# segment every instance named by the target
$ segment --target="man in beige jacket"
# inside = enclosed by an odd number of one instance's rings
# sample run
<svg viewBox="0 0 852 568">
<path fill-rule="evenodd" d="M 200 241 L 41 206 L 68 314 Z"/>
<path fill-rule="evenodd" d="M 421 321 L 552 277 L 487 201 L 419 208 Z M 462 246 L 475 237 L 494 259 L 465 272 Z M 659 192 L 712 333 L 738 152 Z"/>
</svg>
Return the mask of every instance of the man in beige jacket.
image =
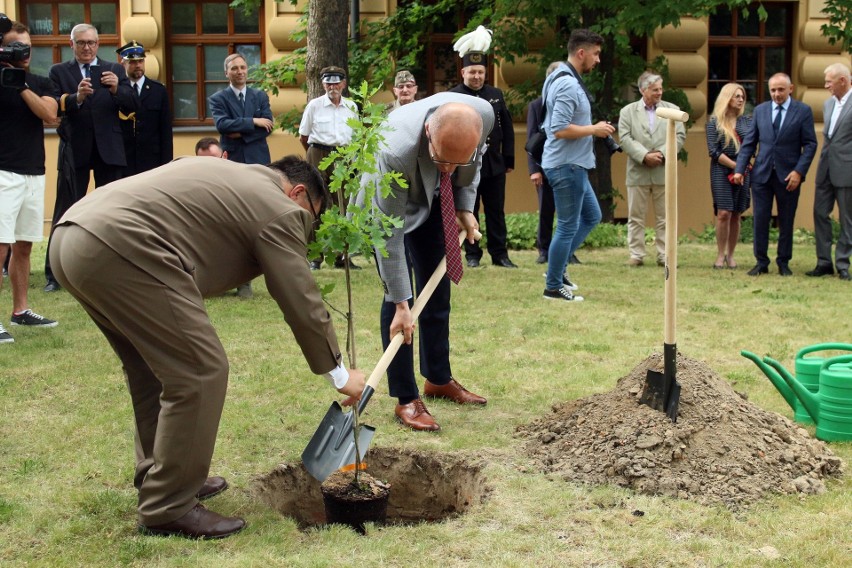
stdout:
<svg viewBox="0 0 852 568">
<path fill-rule="evenodd" d="M 618 128 L 621 145 L 628 156 L 626 170 L 626 183 L 628 195 L 628 239 L 629 257 L 627 265 L 637 267 L 643 265 L 646 253 L 645 240 L 645 221 L 650 201 L 654 203 L 656 260 L 658 265 L 665 266 L 665 160 L 669 158 L 677 160 L 676 156 L 665 156 L 667 119 L 658 118 L 655 113 L 657 107 L 678 108 L 673 104 L 661 100 L 663 92 L 662 79 L 659 75 L 645 71 L 637 82 L 642 98 L 625 106 L 620 113 Z M 686 133 L 683 123 L 676 123 L 677 151 L 684 145 Z"/>
<path fill-rule="evenodd" d="M 133 176 L 102 187 L 77 203 L 62 217 L 54 231 L 50 255 L 57 280 L 80 302 L 121 359 L 132 399 L 136 422 L 136 469 L 134 482 L 139 491 L 139 529 L 148 534 L 176 535 L 194 538 L 224 538 L 244 528 L 243 519 L 218 515 L 197 503 L 227 488 L 224 478 L 208 476 L 228 380 L 228 359 L 205 310 L 203 297 L 218 295 L 264 273 L 269 292 L 279 306 L 313 372 L 325 375 L 342 394 L 359 397 L 365 384 L 362 372 L 344 367 L 330 317 L 306 262 L 306 245 L 323 204 L 323 184 L 318 170 L 292 155 L 264 167 L 199 157 L 182 158 L 141 176 Z"/>
</svg>

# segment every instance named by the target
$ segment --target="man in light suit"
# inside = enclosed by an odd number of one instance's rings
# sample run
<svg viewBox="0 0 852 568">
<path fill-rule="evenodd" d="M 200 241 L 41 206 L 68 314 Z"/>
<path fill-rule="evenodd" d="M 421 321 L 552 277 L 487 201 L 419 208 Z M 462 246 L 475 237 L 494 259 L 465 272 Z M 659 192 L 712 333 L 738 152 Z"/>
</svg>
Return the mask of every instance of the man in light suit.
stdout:
<svg viewBox="0 0 852 568">
<path fill-rule="evenodd" d="M 245 59 L 239 52 L 227 56 L 224 62 L 224 70 L 230 86 L 208 97 L 208 105 L 216 127 L 220 135 L 220 145 L 229 160 L 249 164 L 268 164 L 271 160 L 267 140 L 274 126 L 273 118 L 267 94 L 260 90 L 247 87 L 248 67 Z M 237 289 L 237 296 L 242 299 L 252 298 L 253 294 L 250 280 L 239 285 Z"/>
<path fill-rule="evenodd" d="M 852 280 L 849 272 L 852 243 L 852 113 L 850 109 L 850 68 L 841 63 L 837 63 L 825 68 L 825 86 L 832 95 L 824 104 L 824 140 L 817 171 L 816 188 L 814 203 L 814 221 L 816 242 L 817 266 L 806 274 L 810 276 L 820 276 L 833 274 L 831 251 L 833 238 L 830 217 L 836 201 L 838 206 L 841 231 L 835 251 L 835 263 L 840 280 Z"/>
<path fill-rule="evenodd" d="M 170 162 L 173 158 L 173 140 L 172 119 L 168 94 L 165 85 L 145 75 L 145 47 L 134 40 L 115 50 L 121 56 L 130 84 L 138 99 L 136 113 L 129 115 L 120 115 L 125 145 L 125 152 L 128 164 L 125 173 L 125 177 L 147 171 Z"/>
<path fill-rule="evenodd" d="M 248 67 L 245 58 L 237 52 L 226 57 L 224 64 L 225 72 L 230 86 L 208 97 L 208 105 L 216 127 L 220 135 L 220 144 L 223 150 L 227 151 L 229 160 L 250 164 L 266 164 L 271 161 L 267 140 L 274 126 L 268 95 L 264 92 L 247 86 Z"/>
<path fill-rule="evenodd" d="M 139 529 L 146 534 L 222 539 L 241 530 L 246 523 L 240 518 L 222 516 L 203 507 L 198 502 L 228 488 L 224 478 L 208 476 L 228 380 L 228 359 L 206 312 L 203 300 L 264 273 L 270 295 L 276 300 L 313 373 L 324 375 L 341 394 L 359 397 L 365 384 L 362 372 L 344 367 L 330 316 L 305 261 L 306 246 L 314 221 L 323 209 L 323 185 L 317 170 L 299 158 L 291 155 L 265 167 L 203 157 L 182 158 L 139 176 L 132 176 L 99 189 L 71 208 L 55 227 L 51 258 L 58 280 L 80 303 L 120 357 L 133 403 L 136 423 L 136 466 L 134 482 L 139 491 L 138 508 Z"/>
<path fill-rule="evenodd" d="M 676 105 L 661 100 L 663 92 L 662 77 L 652 72 L 645 72 L 638 78 L 637 85 L 642 97 L 639 101 L 629 104 L 621 109 L 618 126 L 621 145 L 628 155 L 626 170 L 626 183 L 628 195 L 628 230 L 629 266 L 642 266 L 646 255 L 645 236 L 645 222 L 649 202 L 653 202 L 655 218 L 656 265 L 665 266 L 665 162 L 667 158 L 676 160 L 678 156 L 666 156 L 665 151 L 668 120 L 656 117 L 657 107 L 680 109 Z M 676 122 L 677 151 L 681 149 L 685 140 L 686 132 L 683 123 Z"/>
<path fill-rule="evenodd" d="M 390 395 L 399 399 L 394 413 L 403 424 L 415 430 L 436 431 L 441 429 L 421 400 L 414 373 L 412 338 L 414 327 L 409 306 L 413 299 L 411 270 L 419 293 L 445 255 L 444 236 L 439 193 L 440 173 L 451 174 L 455 209 L 459 225 L 467 232 L 469 242 L 479 225 L 472 213 L 485 142 L 495 120 L 491 104 L 479 98 L 453 93 L 441 93 L 403 106 L 389 114 L 387 124 L 389 128 L 384 145 L 377 157 L 379 172 L 400 172 L 408 184 L 407 189 L 394 185 L 392 194 L 385 198 L 376 196 L 375 203 L 384 213 L 402 218 L 404 225 L 394 230 L 387 242 L 387 258 L 376 255 L 377 265 L 385 290 L 384 301 L 381 310 L 381 333 L 385 349 L 396 334 L 403 332 L 406 341 L 387 370 Z M 461 404 L 486 404 L 485 399 L 468 391 L 453 378 L 449 359 L 450 279 L 444 277 L 420 316 L 420 372 L 426 378 L 424 396 L 448 399 Z M 376 182 L 369 176 L 364 176 L 362 185 Z"/>
<path fill-rule="evenodd" d="M 751 128 L 744 138 L 738 157 L 732 183 L 742 185 L 746 168 L 759 147 L 759 151 L 751 174 L 753 211 L 754 253 L 757 263 L 748 273 L 751 277 L 767 273 L 770 262 L 768 254 L 769 223 L 774 199 L 777 205 L 779 233 L 776 262 L 781 276 L 793 275 L 788 265 L 792 257 L 793 227 L 801 186 L 817 150 L 813 114 L 810 107 L 791 98 L 794 87 L 789 76 L 783 73 L 776 73 L 768 81 L 771 100 L 760 104 L 755 108 Z"/>
<path fill-rule="evenodd" d="M 117 63 L 98 59 L 99 36 L 96 28 L 89 24 L 77 24 L 71 31 L 70 46 L 74 54 L 73 60 L 53 65 L 48 74 L 62 94 L 59 99 L 60 114 L 70 131 L 70 146 L 73 154 L 75 175 L 72 195 L 67 196 L 57 191 L 53 222 L 57 221 L 71 205 L 86 195 L 92 171 L 96 188 L 121 178 L 127 164 L 119 119 L 119 111 L 127 115 L 136 111 L 136 101 L 123 67 Z M 48 256 L 45 263 L 46 291 L 51 292 L 60 288 L 53 277 Z"/>
</svg>

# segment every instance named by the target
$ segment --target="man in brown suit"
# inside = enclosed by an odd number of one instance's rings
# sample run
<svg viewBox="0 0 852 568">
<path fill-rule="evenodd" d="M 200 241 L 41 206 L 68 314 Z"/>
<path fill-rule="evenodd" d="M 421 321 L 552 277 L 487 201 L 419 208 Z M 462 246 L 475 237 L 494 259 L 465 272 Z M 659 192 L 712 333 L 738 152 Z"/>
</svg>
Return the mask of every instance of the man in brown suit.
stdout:
<svg viewBox="0 0 852 568">
<path fill-rule="evenodd" d="M 265 167 L 199 157 L 182 158 L 143 175 L 122 179 L 95 191 L 72 207 L 55 226 L 50 256 L 58 280 L 83 306 L 121 359 L 133 403 L 136 423 L 136 469 L 134 482 L 139 491 L 139 528 L 143 533 L 201 538 L 222 538 L 240 531 L 246 523 L 241 518 L 220 516 L 197 502 L 228 487 L 221 477 L 207 478 L 227 386 L 228 360 L 206 312 L 203 300 L 264 274 L 269 292 L 279 305 L 313 373 L 324 374 L 340 393 L 359 397 L 364 387 L 364 373 L 344 367 L 329 313 L 324 306 L 306 260 L 306 245 L 323 204 L 324 187 L 319 172 L 301 159 L 291 155 Z"/>
</svg>

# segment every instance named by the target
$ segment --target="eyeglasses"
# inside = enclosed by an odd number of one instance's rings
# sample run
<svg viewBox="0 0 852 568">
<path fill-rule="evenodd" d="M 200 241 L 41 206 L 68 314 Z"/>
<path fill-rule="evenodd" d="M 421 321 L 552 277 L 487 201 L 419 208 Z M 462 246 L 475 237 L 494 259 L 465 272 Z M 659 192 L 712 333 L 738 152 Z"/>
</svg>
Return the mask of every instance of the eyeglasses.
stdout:
<svg viewBox="0 0 852 568">
<path fill-rule="evenodd" d="M 408 84 L 403 84 L 396 86 L 396 88 L 401 90 L 406 89 L 413 89 L 417 87 L 417 85 L 412 83 L 406 83 Z"/>
<path fill-rule="evenodd" d="M 92 48 L 98 45 L 98 41 L 96 40 L 87 40 L 89 41 L 81 40 L 77 40 L 74 42 L 77 47 L 82 48 L 87 47 Z"/>
<path fill-rule="evenodd" d="M 304 192 L 310 206 L 314 218 L 313 227 L 315 231 L 320 225 L 320 218 L 325 209 L 324 204 L 324 199 L 320 206 L 319 211 L 315 206 L 310 194 L 310 192 L 306 186 Z"/>
<path fill-rule="evenodd" d="M 435 165 L 452 166 L 456 166 L 460 167 L 472 165 L 477 159 L 479 148 L 475 148 L 473 154 L 467 162 L 456 162 L 441 160 L 431 140 L 431 136 L 427 133 L 427 138 L 430 148 L 430 158 Z"/>
<path fill-rule="evenodd" d="M 738 99 L 743 99 L 745 98 L 744 95 L 740 94 L 737 94 L 733 96 L 733 98 Z"/>
</svg>

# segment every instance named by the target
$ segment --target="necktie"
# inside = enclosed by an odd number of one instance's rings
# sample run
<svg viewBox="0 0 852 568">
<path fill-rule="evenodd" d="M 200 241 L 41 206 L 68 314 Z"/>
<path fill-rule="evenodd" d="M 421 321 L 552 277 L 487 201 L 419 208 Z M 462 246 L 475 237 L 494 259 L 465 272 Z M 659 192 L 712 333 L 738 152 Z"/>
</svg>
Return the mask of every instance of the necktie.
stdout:
<svg viewBox="0 0 852 568">
<path fill-rule="evenodd" d="M 463 274 L 457 227 L 452 185 L 449 173 L 441 173 L 440 184 L 440 202 L 443 226 L 447 274 L 453 283 L 459 283 Z"/>
<path fill-rule="evenodd" d="M 88 64 L 83 64 L 83 72 L 84 78 L 90 78 L 90 64 L 86 63 Z"/>
<path fill-rule="evenodd" d="M 238 99 L 240 103 L 240 105 L 244 107 L 244 95 L 241 91 L 238 95 Z"/>
<path fill-rule="evenodd" d="M 137 82 L 134 86 L 137 96 L 141 96 L 141 85 Z"/>
<path fill-rule="evenodd" d="M 780 105 L 776 105 L 776 115 L 774 120 L 772 124 L 773 128 L 774 134 L 777 135 L 780 129 L 782 118 L 783 107 Z"/>
</svg>

